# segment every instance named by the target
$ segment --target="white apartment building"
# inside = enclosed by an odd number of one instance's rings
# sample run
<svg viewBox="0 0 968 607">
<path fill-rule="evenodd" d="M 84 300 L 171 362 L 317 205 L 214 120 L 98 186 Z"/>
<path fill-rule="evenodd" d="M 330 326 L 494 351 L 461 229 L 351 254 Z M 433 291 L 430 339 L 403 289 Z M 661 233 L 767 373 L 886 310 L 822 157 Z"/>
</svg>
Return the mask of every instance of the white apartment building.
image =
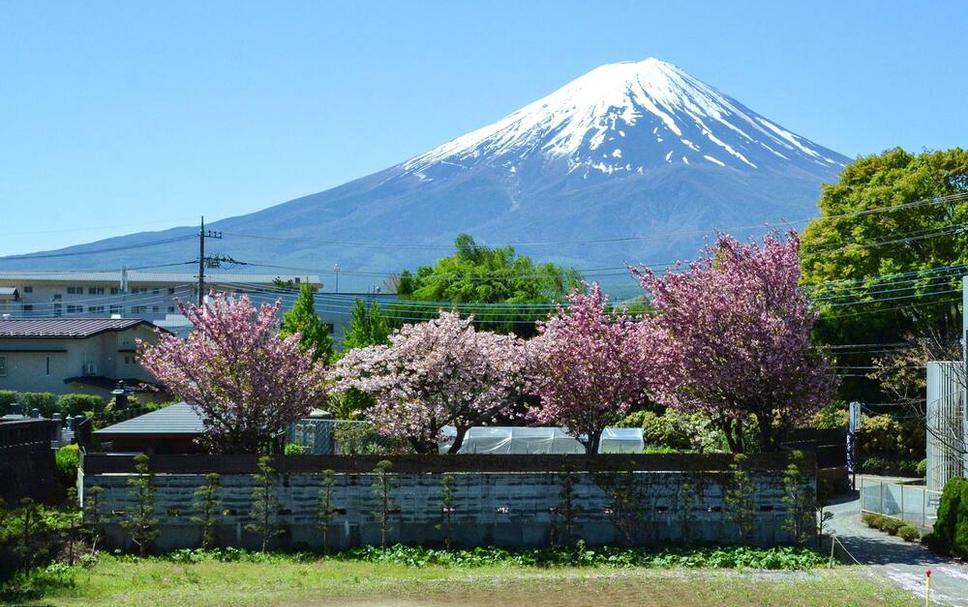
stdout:
<svg viewBox="0 0 968 607">
<path fill-rule="evenodd" d="M 58 318 L 63 317 L 136 318 L 148 320 L 160 326 L 170 323 L 179 323 L 178 301 L 193 302 L 197 300 L 197 274 L 130 271 L 123 270 L 115 272 L 7 272 L 0 274 L 0 318 L 16 319 L 27 318 Z M 280 279 L 297 285 L 307 282 L 318 289 L 322 286 L 319 276 L 212 273 L 205 273 L 205 289 L 238 294 L 259 292 L 260 289 L 272 289 Z"/>
</svg>

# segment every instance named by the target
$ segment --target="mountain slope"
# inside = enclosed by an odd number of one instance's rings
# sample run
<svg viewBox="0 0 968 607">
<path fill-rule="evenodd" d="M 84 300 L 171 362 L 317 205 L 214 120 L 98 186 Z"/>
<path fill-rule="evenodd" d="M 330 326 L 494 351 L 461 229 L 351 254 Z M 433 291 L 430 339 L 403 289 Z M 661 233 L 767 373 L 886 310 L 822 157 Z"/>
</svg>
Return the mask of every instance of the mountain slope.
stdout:
<svg viewBox="0 0 968 607">
<path fill-rule="evenodd" d="M 692 256 L 712 229 L 728 229 L 741 236 L 761 232 L 764 225 L 814 216 L 820 182 L 835 180 L 847 158 L 788 131 L 667 62 L 651 59 L 602 66 L 498 121 L 385 170 L 332 189 L 211 225 L 225 232 L 224 240 L 213 243 L 214 250 L 253 263 L 311 269 L 324 272 L 339 262 L 343 290 L 379 284 L 383 274 L 429 262 L 445 253 L 457 232 L 468 232 L 486 243 L 520 242 L 519 249 L 536 257 L 574 265 L 593 279 L 624 275 L 618 268 L 627 262 L 664 262 Z M 32 268 L 99 268 L 182 261 L 193 258 L 195 245 L 188 239 L 138 249 L 27 260 L 0 260 L 0 270 Z M 180 228 L 162 233 L 143 233 L 66 249 L 65 253 L 80 253 L 191 235 L 193 228 Z"/>
</svg>

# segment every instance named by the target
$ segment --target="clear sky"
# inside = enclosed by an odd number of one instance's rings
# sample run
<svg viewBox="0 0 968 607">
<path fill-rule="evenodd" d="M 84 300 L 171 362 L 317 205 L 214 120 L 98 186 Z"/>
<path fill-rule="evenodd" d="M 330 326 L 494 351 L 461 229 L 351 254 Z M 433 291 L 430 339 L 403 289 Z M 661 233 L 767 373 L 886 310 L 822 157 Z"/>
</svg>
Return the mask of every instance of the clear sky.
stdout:
<svg viewBox="0 0 968 607">
<path fill-rule="evenodd" d="M 610 2 L 417 0 L 392 2 L 274 1 L 55 2 L 0 0 L 0 255 L 48 249 L 126 233 L 195 223 L 202 212 L 211 220 L 245 213 L 340 184 L 386 167 L 509 113 L 598 65 L 653 56 L 670 61 L 783 126 L 851 157 L 899 145 L 912 150 L 968 145 L 968 35 L 968 1 L 780 2 Z"/>
</svg>

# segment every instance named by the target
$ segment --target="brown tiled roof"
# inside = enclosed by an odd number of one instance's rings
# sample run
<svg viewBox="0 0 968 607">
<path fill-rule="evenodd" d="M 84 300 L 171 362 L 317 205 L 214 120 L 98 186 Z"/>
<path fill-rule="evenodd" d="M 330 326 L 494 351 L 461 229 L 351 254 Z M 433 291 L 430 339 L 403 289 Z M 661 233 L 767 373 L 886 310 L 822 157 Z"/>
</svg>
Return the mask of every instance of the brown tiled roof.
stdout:
<svg viewBox="0 0 968 607">
<path fill-rule="evenodd" d="M 108 331 L 122 331 L 142 324 L 151 325 L 147 320 L 132 318 L 118 319 L 106 318 L 41 318 L 37 319 L 0 319 L 0 338 L 84 338 Z"/>
</svg>

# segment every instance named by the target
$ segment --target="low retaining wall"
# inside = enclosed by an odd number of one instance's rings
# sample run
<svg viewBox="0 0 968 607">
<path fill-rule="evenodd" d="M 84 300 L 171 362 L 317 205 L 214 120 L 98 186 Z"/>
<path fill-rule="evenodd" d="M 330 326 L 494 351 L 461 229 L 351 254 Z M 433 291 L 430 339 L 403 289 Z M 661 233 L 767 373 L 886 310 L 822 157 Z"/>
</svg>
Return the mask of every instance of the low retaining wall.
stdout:
<svg viewBox="0 0 968 607">
<path fill-rule="evenodd" d="M 455 478 L 451 538 L 456 546 L 544 547 L 556 539 L 562 541 L 570 526 L 572 539 L 582 538 L 590 545 L 677 542 L 736 543 L 741 537 L 724 511 L 723 486 L 731 458 L 714 456 L 441 456 L 392 458 L 389 542 L 431 544 L 443 542 L 441 480 L 445 473 Z M 381 543 L 380 503 L 374 495 L 375 475 L 370 472 L 380 458 L 297 456 L 276 459 L 279 474 L 273 494 L 279 503 L 277 518 L 284 533 L 274 541 L 278 546 L 319 548 L 323 540 L 317 517 L 323 469 L 335 469 L 334 506 L 338 511 L 327 531 L 329 549 Z M 220 495 L 226 514 L 218 533 L 221 545 L 257 547 L 260 539 L 245 529 L 252 503 L 254 458 L 195 456 L 153 457 L 155 508 L 162 530 L 156 547 L 162 550 L 199 545 L 201 530 L 191 520 L 195 489 L 204 483 L 204 472 L 220 471 L 223 488 Z M 790 540 L 784 525 L 787 516 L 782 499 L 781 471 L 787 460 L 784 453 L 751 459 L 749 469 L 755 485 L 754 542 L 761 545 L 781 544 Z M 113 514 L 105 532 L 110 543 L 124 547 L 127 538 L 118 523 L 134 506 L 128 483 L 132 472 L 131 459 L 114 456 L 86 456 L 81 474 L 83 492 L 96 485 L 102 487 L 102 512 Z M 566 469 L 573 480 L 570 514 L 563 490 Z"/>
</svg>

